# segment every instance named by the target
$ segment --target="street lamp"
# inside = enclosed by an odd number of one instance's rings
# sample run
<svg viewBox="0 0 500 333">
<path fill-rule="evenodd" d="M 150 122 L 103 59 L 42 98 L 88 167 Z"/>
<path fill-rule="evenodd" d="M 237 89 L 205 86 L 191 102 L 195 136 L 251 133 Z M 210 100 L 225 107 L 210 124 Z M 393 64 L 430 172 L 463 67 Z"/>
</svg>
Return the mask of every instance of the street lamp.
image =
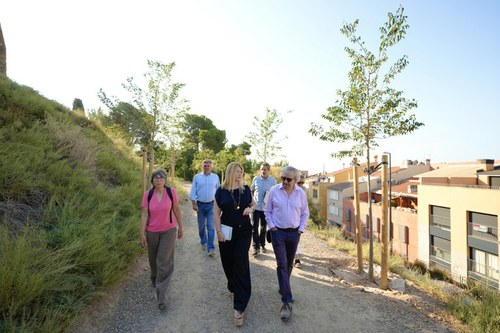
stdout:
<svg viewBox="0 0 500 333">
<path fill-rule="evenodd" d="M 392 174 L 391 170 L 392 166 L 391 161 L 391 153 L 387 152 L 382 153 L 385 154 L 389 156 L 389 222 L 390 228 L 392 231 Z M 392 234 L 392 232 L 389 233 Z"/>
</svg>

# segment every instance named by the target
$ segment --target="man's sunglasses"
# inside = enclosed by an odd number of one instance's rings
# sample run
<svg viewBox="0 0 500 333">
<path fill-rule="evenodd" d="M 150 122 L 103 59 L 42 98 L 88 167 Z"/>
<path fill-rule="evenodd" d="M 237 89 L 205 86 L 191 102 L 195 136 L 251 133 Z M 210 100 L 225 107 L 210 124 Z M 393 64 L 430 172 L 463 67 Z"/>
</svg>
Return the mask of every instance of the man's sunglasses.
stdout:
<svg viewBox="0 0 500 333">
<path fill-rule="evenodd" d="M 282 177 L 281 178 L 281 179 L 284 183 L 285 179 L 287 182 L 292 182 L 293 179 L 294 181 L 294 178 Z"/>
</svg>

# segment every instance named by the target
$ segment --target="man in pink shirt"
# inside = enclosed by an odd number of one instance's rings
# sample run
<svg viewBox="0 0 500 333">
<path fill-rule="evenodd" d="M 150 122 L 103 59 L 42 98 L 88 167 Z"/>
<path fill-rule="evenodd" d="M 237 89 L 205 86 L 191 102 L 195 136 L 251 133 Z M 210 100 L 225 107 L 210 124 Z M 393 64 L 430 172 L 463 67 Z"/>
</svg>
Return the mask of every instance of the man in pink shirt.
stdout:
<svg viewBox="0 0 500 333">
<path fill-rule="evenodd" d="M 296 251 L 301 235 L 305 229 L 309 213 L 306 194 L 296 183 L 300 177 L 300 172 L 295 168 L 288 166 L 281 170 L 281 177 L 282 183 L 275 185 L 270 189 L 269 196 L 265 209 L 265 215 L 268 226 L 271 232 L 272 245 L 275 253 L 277 264 L 277 273 L 279 286 L 279 290 L 283 304 L 280 314 L 281 319 L 285 321 L 291 317 L 293 300 L 290 282 L 290 277 L 293 267 L 293 263 Z"/>
</svg>

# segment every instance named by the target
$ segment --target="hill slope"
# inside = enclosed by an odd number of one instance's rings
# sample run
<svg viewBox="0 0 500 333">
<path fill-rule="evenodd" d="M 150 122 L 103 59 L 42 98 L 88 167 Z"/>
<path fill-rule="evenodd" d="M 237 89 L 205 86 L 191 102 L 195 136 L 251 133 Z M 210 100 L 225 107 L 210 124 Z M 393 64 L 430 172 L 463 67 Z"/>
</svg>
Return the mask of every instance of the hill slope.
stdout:
<svg viewBox="0 0 500 333">
<path fill-rule="evenodd" d="M 140 196 L 140 166 L 131 151 L 117 146 L 98 126 L 81 114 L 69 110 L 58 103 L 45 98 L 32 89 L 18 84 L 0 74 L 0 331 L 63 331 L 81 309 L 107 286 L 119 279 L 140 250 L 137 240 Z"/>
</svg>

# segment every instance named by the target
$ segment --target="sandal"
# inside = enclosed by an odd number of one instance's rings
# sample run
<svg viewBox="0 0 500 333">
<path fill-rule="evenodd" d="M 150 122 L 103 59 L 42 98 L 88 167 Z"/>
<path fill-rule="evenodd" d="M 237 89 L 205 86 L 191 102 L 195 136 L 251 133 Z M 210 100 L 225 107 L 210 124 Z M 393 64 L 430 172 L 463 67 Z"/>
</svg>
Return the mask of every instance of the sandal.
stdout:
<svg viewBox="0 0 500 333">
<path fill-rule="evenodd" d="M 244 322 L 244 318 L 243 313 L 242 311 L 235 310 L 234 315 L 234 324 L 237 326 L 242 326 Z"/>
</svg>

